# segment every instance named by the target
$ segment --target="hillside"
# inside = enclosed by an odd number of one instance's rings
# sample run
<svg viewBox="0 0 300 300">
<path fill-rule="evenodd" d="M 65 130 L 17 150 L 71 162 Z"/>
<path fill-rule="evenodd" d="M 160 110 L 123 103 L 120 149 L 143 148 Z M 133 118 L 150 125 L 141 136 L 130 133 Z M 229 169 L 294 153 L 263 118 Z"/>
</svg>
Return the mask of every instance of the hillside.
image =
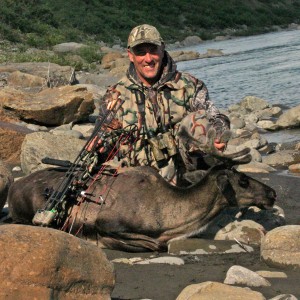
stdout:
<svg viewBox="0 0 300 300">
<path fill-rule="evenodd" d="M 275 25 L 283 27 L 291 23 L 300 23 L 300 1 L 295 0 L 175 0 L 168 3 L 157 0 L 150 1 L 114 0 L 23 0 L 16 1 L 12 0 L 1 0 L 0 13 L 0 39 L 39 48 L 45 48 L 58 43 L 72 41 L 76 42 L 101 41 L 108 43 L 120 43 L 124 45 L 131 28 L 140 23 L 149 23 L 158 27 L 167 42 L 172 42 L 180 40 L 189 35 L 198 35 L 203 39 L 209 39 L 231 28 L 235 35 L 246 35 L 268 31 Z"/>
</svg>

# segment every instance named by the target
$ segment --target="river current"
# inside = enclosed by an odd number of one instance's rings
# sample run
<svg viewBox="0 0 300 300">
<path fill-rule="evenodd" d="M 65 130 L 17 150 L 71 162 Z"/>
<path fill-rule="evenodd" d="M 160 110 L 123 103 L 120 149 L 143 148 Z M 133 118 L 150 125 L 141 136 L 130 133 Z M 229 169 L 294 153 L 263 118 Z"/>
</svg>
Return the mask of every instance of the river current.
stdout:
<svg viewBox="0 0 300 300">
<path fill-rule="evenodd" d="M 210 97 L 218 108 L 225 108 L 240 101 L 244 97 L 250 95 L 256 96 L 264 99 L 271 104 L 279 104 L 290 107 L 293 107 L 300 104 L 300 30 L 286 31 L 232 39 L 224 41 L 211 41 L 200 43 L 202 44 L 182 49 L 196 51 L 202 54 L 209 49 L 220 49 L 225 55 L 220 57 L 208 58 L 182 62 L 177 63 L 179 70 L 186 71 L 203 80 L 207 86 L 209 91 Z"/>
</svg>

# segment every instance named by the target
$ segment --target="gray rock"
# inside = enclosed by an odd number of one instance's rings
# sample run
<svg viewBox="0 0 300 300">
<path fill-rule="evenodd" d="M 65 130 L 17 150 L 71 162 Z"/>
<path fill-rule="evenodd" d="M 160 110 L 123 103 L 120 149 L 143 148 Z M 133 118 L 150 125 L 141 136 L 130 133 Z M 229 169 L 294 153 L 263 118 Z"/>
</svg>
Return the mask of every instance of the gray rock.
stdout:
<svg viewBox="0 0 300 300">
<path fill-rule="evenodd" d="M 44 164 L 41 162 L 42 158 L 48 157 L 56 159 L 74 161 L 85 144 L 85 141 L 80 139 L 69 136 L 63 135 L 54 135 L 50 133 L 46 132 L 35 132 L 37 133 L 27 134 L 22 144 L 20 160 L 21 158 L 21 166 L 24 173 L 28 174 L 41 169 L 49 167 L 49 165 Z"/>
<path fill-rule="evenodd" d="M 135 264 L 139 264 L 143 265 L 148 264 L 160 264 L 177 265 L 184 265 L 184 260 L 181 258 L 175 257 L 166 256 L 162 257 L 152 258 L 136 262 Z"/>
<path fill-rule="evenodd" d="M 223 228 L 218 231 L 215 236 L 215 240 L 237 240 L 247 245 L 260 245 L 261 241 L 264 236 L 265 230 L 263 226 L 251 220 L 237 220 L 230 223 Z"/>
<path fill-rule="evenodd" d="M 220 299 L 225 300 L 240 299 L 263 300 L 267 299 L 260 293 L 247 288 L 235 287 L 217 282 L 208 281 L 197 284 L 190 285 L 183 289 L 176 299 L 177 300 L 185 300 L 194 299 L 194 300 L 198 299 L 205 300 Z"/>
<path fill-rule="evenodd" d="M 276 271 L 271 271 L 259 270 L 261 271 L 256 271 L 257 274 L 265 278 L 287 278 L 289 277 L 285 274 L 287 273 Z"/>
<path fill-rule="evenodd" d="M 57 88 L 46 89 L 36 94 L 29 94 L 25 93 L 16 95 L 11 90 L 9 96 L 3 103 L 3 108 L 9 110 L 11 114 L 21 119 L 44 125 L 55 126 L 71 122 L 72 121 L 83 121 L 87 119 L 89 114 L 93 112 L 95 108 L 92 94 L 88 92 L 86 88 L 74 86 L 65 86 Z M 0 98 L 3 91 L 3 89 L 0 93 Z"/>
<path fill-rule="evenodd" d="M 73 73 L 73 68 L 70 66 L 61 66 L 57 64 L 45 62 L 27 62 L 23 63 L 11 63 L 0 66 L 0 74 L 7 74 L 7 76 L 16 71 L 18 71 L 41 77 L 48 80 L 52 87 L 54 86 L 57 87 L 62 85 L 69 84 L 71 74 Z"/>
<path fill-rule="evenodd" d="M 245 127 L 245 121 L 243 119 L 239 118 L 233 118 L 229 121 L 231 121 L 231 128 L 234 129 L 240 129 Z"/>
<path fill-rule="evenodd" d="M 296 127 L 300 127 L 300 105 L 297 106 L 288 110 L 281 115 L 277 121 L 276 124 L 277 125 L 281 128 L 287 128 Z"/>
<path fill-rule="evenodd" d="M 202 42 L 202 39 L 198 36 L 189 36 L 185 38 L 181 43 L 181 45 L 185 46 L 189 46 L 196 45 Z"/>
<path fill-rule="evenodd" d="M 277 124 L 272 121 L 268 120 L 261 120 L 263 121 L 258 121 L 257 124 L 258 127 L 268 130 L 276 130 L 280 127 Z"/>
<path fill-rule="evenodd" d="M 299 299 L 294 296 L 295 295 L 287 294 L 282 294 L 280 295 L 279 295 L 269 299 L 270 300 L 297 300 Z"/>
<path fill-rule="evenodd" d="M 48 128 L 45 126 L 41 126 L 33 124 L 27 124 L 25 127 L 35 132 L 40 131 L 48 131 Z"/>
<path fill-rule="evenodd" d="M 238 285 L 244 285 L 248 286 L 257 287 L 269 286 L 271 285 L 269 281 L 264 278 L 256 273 L 248 269 L 241 266 L 232 266 L 227 272 L 226 277 L 224 281 L 225 284 Z"/>
<path fill-rule="evenodd" d="M 51 130 L 50 132 L 54 135 L 66 136 L 73 137 L 77 139 L 84 139 L 84 137 L 82 133 L 76 130 Z"/>
<path fill-rule="evenodd" d="M 239 103 L 239 104 L 241 108 L 246 110 L 247 111 L 252 111 L 250 112 L 262 110 L 268 108 L 269 106 L 268 102 L 263 99 L 253 96 L 245 96 Z"/>
<path fill-rule="evenodd" d="M 265 163 L 271 166 L 275 167 L 279 167 L 288 166 L 292 164 L 299 163 L 300 161 L 300 154 L 298 150 L 283 150 L 273 153 L 272 153 L 267 156 L 263 157 L 263 163 Z"/>
<path fill-rule="evenodd" d="M 264 238 L 261 245 L 261 257 L 268 265 L 284 269 L 300 269 L 300 225 L 286 225 L 274 229 L 268 232 Z"/>
<path fill-rule="evenodd" d="M 239 165 L 237 168 L 237 170 L 241 172 L 252 173 L 265 173 L 274 172 L 277 170 L 274 168 L 265 163 L 257 162 L 254 161 L 247 164 Z"/>
<path fill-rule="evenodd" d="M 76 52 L 82 48 L 87 47 L 87 45 L 74 42 L 66 42 L 68 43 L 63 43 L 53 46 L 53 50 L 56 52 L 61 53 L 72 52 Z"/>
<path fill-rule="evenodd" d="M 239 244 L 234 241 L 224 240 L 210 240 L 193 238 L 193 239 L 178 240 L 174 240 L 169 243 L 168 248 L 168 253 L 174 255 L 180 255 L 191 254 L 196 255 L 216 253 L 236 253 L 245 252 L 245 249 L 240 246 Z M 248 252 L 251 252 L 255 250 L 251 246 L 245 245 Z"/>
</svg>

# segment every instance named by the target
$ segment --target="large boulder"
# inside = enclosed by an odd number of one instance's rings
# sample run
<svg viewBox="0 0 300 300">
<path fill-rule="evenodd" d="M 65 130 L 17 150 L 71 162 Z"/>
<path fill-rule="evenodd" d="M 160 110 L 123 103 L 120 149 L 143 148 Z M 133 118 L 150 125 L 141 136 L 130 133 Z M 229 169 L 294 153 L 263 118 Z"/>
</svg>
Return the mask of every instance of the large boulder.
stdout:
<svg viewBox="0 0 300 300">
<path fill-rule="evenodd" d="M 40 76 L 38 76 L 18 71 L 15 71 L 10 74 L 7 80 L 9 86 L 28 89 L 29 88 L 37 88 L 42 89 L 42 88 L 47 86 L 47 84 L 46 79 Z"/>
<path fill-rule="evenodd" d="M 267 164 L 273 167 L 282 167 L 287 166 L 298 163 L 300 162 L 300 154 L 299 150 L 283 150 L 273 153 L 272 153 L 267 156 L 263 157 L 263 163 Z"/>
<path fill-rule="evenodd" d="M 270 266 L 274 267 L 292 269 L 300 269 L 300 225 L 288 225 L 276 228 L 267 233 L 262 242 L 261 247 L 261 256 L 264 261 Z"/>
<path fill-rule="evenodd" d="M 297 106 L 292 108 L 283 113 L 279 118 L 276 123 L 280 128 L 285 128 L 300 127 L 300 105 Z"/>
<path fill-rule="evenodd" d="M 66 135 L 57 135 L 47 132 L 36 132 L 27 135 L 24 140 L 22 145 L 20 158 L 21 160 L 21 166 L 24 173 L 28 174 L 41 169 L 49 167 L 50 166 L 41 162 L 42 158 L 48 157 L 56 159 L 74 161 L 85 144 L 86 142 L 72 136 Z"/>
<path fill-rule="evenodd" d="M 7 299 L 92 299 L 110 299 L 111 294 L 115 283 L 115 276 L 112 264 L 108 260 L 103 251 L 98 247 L 64 232 L 48 228 L 20 225 L 11 225 L 4 225 L 0 227 L 0 245 L 2 253 L 0 275 L 0 299 Z"/>
<path fill-rule="evenodd" d="M 200 299 L 203 300 L 220 299 L 224 300 L 239 299 L 265 300 L 266 299 L 261 293 L 254 291 L 248 288 L 235 287 L 224 284 L 217 282 L 208 281 L 197 284 L 193 284 L 186 287 L 178 296 L 175 300 L 196 300 Z"/>
<path fill-rule="evenodd" d="M 16 92 L 15 90 L 5 89 L 0 92 L 0 97 L 2 96 L 6 97 L 2 101 L 3 108 L 11 112 L 10 113 L 24 121 L 33 122 L 44 125 L 52 126 L 56 126 L 74 121 L 83 121 L 87 119 L 90 114 L 94 111 L 93 95 L 89 92 L 88 92 L 86 87 L 70 86 L 63 86 L 56 88 L 46 89 L 36 94 Z"/>
<path fill-rule="evenodd" d="M 12 73 L 18 71 L 41 77 L 48 81 L 53 86 L 57 87 L 62 85 L 69 84 L 71 75 L 74 70 L 71 66 L 61 66 L 57 64 L 45 62 L 26 62 L 24 63 L 14 63 L 4 64 L 0 65 L 0 74 L 4 74 L 8 77 Z"/>
<path fill-rule="evenodd" d="M 31 133 L 33 131 L 22 126 L 18 126 L 18 125 L 6 122 L 0 122 L 0 145 L 1 143 L 0 152 L 0 158 L 4 161 L 12 164 L 16 164 L 20 163 L 21 146 L 25 138 L 26 134 Z"/>
</svg>

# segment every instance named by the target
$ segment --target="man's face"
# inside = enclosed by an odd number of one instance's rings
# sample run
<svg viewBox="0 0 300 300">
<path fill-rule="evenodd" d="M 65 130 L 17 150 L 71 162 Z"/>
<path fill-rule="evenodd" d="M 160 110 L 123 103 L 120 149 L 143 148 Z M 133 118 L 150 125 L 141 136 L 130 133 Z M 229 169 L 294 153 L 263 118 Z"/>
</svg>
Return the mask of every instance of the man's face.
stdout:
<svg viewBox="0 0 300 300">
<path fill-rule="evenodd" d="M 149 44 L 145 43 L 146 44 L 141 44 L 136 46 L 131 49 L 128 49 L 128 55 L 130 60 L 134 65 L 137 73 L 140 79 L 146 86 L 150 86 L 159 80 L 161 70 L 162 62 L 164 55 L 164 46 L 158 46 L 153 44 Z"/>
</svg>

